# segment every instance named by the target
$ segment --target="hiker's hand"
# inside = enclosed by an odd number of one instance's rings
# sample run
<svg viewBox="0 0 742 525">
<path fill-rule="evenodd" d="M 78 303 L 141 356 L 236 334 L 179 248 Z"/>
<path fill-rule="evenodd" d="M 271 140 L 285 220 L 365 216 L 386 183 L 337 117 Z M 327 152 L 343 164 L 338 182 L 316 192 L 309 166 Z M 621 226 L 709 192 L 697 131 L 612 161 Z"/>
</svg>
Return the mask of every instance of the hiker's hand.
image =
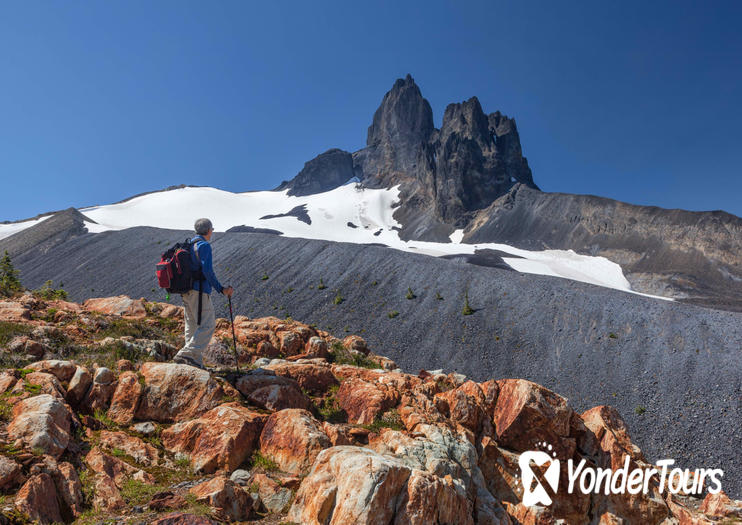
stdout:
<svg viewBox="0 0 742 525">
<path fill-rule="evenodd" d="M 223 289 L 223 294 L 226 296 L 231 298 L 232 294 L 233 296 L 233 291 L 234 291 L 232 286 L 230 286 Z"/>
</svg>

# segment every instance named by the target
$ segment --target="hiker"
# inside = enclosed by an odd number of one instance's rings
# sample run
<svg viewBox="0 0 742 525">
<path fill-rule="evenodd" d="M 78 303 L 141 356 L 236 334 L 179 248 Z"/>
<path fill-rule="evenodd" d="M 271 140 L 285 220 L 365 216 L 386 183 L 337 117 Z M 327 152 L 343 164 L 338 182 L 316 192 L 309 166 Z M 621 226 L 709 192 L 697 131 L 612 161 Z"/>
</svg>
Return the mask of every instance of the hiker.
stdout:
<svg viewBox="0 0 742 525">
<path fill-rule="evenodd" d="M 185 321 L 185 346 L 174 356 L 173 361 L 177 363 L 190 365 L 204 369 L 202 355 L 210 341 L 215 329 L 215 315 L 210 296 L 212 288 L 230 298 L 233 293 L 233 288 L 229 286 L 225 288 L 221 285 L 213 271 L 212 262 L 212 250 L 209 242 L 213 233 L 213 227 L 210 219 L 203 218 L 196 220 L 194 228 L 197 235 L 190 241 L 193 245 L 192 256 L 192 264 L 194 268 L 202 267 L 203 279 L 193 281 L 193 289 L 181 295 L 183 300 Z M 199 291 L 201 291 L 201 312 L 199 325 Z"/>
</svg>

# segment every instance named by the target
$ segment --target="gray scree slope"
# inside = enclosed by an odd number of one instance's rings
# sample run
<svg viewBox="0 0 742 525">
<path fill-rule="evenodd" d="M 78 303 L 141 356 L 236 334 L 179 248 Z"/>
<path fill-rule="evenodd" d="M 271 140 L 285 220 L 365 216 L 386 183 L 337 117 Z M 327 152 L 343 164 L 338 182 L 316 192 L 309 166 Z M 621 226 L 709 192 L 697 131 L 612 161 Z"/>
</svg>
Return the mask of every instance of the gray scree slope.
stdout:
<svg viewBox="0 0 742 525">
<path fill-rule="evenodd" d="M 724 489 L 732 495 L 742 495 L 742 473 L 737 469 L 742 441 L 742 369 L 739 364 L 742 342 L 742 314 L 657 300 L 556 278 L 542 277 L 397 251 L 388 248 L 286 238 L 275 235 L 247 233 L 217 234 L 213 242 L 217 275 L 236 287 L 235 312 L 249 316 L 286 315 L 323 327 L 342 337 L 346 332 L 364 335 L 375 352 L 394 358 L 405 371 L 416 373 L 420 368 L 455 370 L 476 379 L 516 377 L 533 380 L 565 396 L 577 411 L 604 403 L 616 406 L 627 421 L 632 435 L 650 459 L 675 458 L 682 467 L 725 468 Z M 25 286 L 36 287 L 48 279 L 62 282 L 73 300 L 120 294 L 163 301 L 163 292 L 154 292 L 154 264 L 165 247 L 188 236 L 187 232 L 134 227 L 125 231 L 82 235 L 57 246 L 53 262 L 36 248 L 15 256 Z M 462 316 L 463 296 L 466 288 L 475 314 Z M 215 295 L 218 314 L 226 317 L 225 300 Z M 338 288 L 345 302 L 335 306 L 332 300 Z M 409 286 L 418 297 L 412 301 L 404 297 Z M 392 320 L 387 314 L 394 309 L 400 314 Z M 321 277 L 328 288 L 316 289 Z M 643 415 L 635 413 L 638 406 L 647 408 Z"/>
</svg>

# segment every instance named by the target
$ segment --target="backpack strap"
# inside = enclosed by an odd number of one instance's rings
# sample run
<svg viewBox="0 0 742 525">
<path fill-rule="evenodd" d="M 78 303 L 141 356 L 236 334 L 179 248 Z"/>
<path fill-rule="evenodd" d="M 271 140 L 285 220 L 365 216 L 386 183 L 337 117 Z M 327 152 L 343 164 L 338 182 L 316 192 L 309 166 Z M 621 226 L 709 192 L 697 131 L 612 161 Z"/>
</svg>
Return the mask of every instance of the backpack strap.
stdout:
<svg viewBox="0 0 742 525">
<path fill-rule="evenodd" d="M 200 326 L 202 318 L 202 300 L 204 277 L 202 264 L 198 250 L 198 242 L 208 242 L 203 240 L 201 241 L 197 241 L 193 244 L 193 248 L 195 251 L 196 257 L 201 267 L 200 271 L 199 288 L 198 304 L 197 313 L 197 326 Z"/>
</svg>

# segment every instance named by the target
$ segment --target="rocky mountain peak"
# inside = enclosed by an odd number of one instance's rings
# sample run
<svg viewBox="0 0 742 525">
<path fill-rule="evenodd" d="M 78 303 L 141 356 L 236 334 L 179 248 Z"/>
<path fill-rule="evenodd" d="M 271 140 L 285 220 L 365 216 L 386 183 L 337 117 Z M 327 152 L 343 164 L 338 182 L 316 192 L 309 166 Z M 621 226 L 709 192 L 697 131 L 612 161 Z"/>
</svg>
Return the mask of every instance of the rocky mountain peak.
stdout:
<svg viewBox="0 0 742 525">
<path fill-rule="evenodd" d="M 289 189 L 288 194 L 294 196 L 304 196 L 331 190 L 345 183 L 354 176 L 353 167 L 353 160 L 350 153 L 341 149 L 333 148 L 319 155 L 313 159 L 305 163 L 304 168 L 290 181 L 283 181 L 277 190 Z"/>
<path fill-rule="evenodd" d="M 485 208 L 519 182 L 537 190 L 526 160 L 523 156 L 515 121 L 499 113 L 485 114 L 478 98 L 474 96 L 462 102 L 450 104 L 446 107 L 440 131 L 434 127 L 432 108 L 409 73 L 405 78 L 397 79 L 390 90 L 385 94 L 368 130 L 366 147 L 352 154 L 352 170 L 349 159 L 350 153 L 331 150 L 308 162 L 303 169 L 292 181 L 283 183 L 278 189 L 291 188 L 291 195 L 303 195 L 329 190 L 342 184 L 354 175 L 369 187 L 401 186 L 401 205 L 395 216 L 401 223 L 415 225 L 402 231 L 402 237 L 431 240 L 446 240 L 453 229 L 466 227 L 474 212 Z"/>
<path fill-rule="evenodd" d="M 447 137 L 452 133 L 456 133 L 460 136 L 474 140 L 485 149 L 492 149 L 494 142 L 490 134 L 490 127 L 489 120 L 483 111 L 479 99 L 475 96 L 463 102 L 449 104 L 446 108 L 444 113 L 442 126 L 440 132 L 441 142 L 444 142 Z"/>
<path fill-rule="evenodd" d="M 397 79 L 390 91 L 385 94 L 381 104 L 374 114 L 373 121 L 368 130 L 367 141 L 367 146 L 372 147 L 387 143 L 397 143 L 400 147 L 426 141 L 434 130 L 432 110 L 428 101 L 424 99 L 419 88 L 412 77 L 408 74 L 405 79 Z M 401 147 L 396 149 L 403 151 Z"/>
</svg>

